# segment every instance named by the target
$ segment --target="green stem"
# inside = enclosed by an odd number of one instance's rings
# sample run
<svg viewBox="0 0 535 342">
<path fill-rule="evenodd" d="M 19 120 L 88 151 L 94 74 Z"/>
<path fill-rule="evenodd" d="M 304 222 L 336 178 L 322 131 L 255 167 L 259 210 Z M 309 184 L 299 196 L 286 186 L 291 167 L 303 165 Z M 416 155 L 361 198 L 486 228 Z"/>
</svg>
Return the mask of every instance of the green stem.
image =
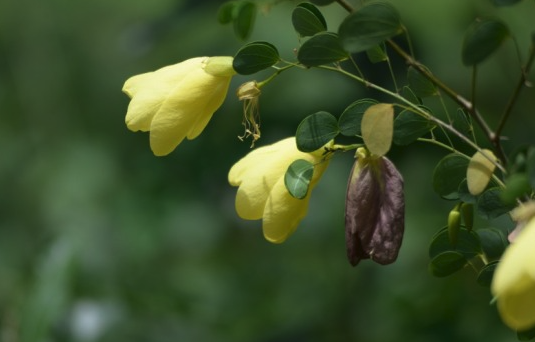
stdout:
<svg viewBox="0 0 535 342">
<path fill-rule="evenodd" d="M 298 64 L 294 63 L 278 68 L 276 68 L 276 71 L 266 79 L 257 83 L 258 88 L 260 88 L 272 81 L 273 79 L 283 72 L 294 67 L 298 66 Z"/>
<path fill-rule="evenodd" d="M 494 144 L 501 144 L 500 137 L 505 125 L 509 118 L 513 108 L 519 96 L 521 91 L 526 84 L 527 80 L 527 76 L 533 64 L 535 57 L 535 46 L 531 45 L 530 54 L 524 68 L 522 68 L 522 72 L 520 78 L 508 103 L 506 107 L 499 123 L 496 130 L 495 140 Z"/>
<path fill-rule="evenodd" d="M 344 0 L 337 0 L 335 1 L 339 4 L 350 13 L 354 11 L 354 9 L 351 4 L 350 4 Z"/>
<path fill-rule="evenodd" d="M 400 95 L 373 83 L 365 80 L 357 76 L 338 67 L 324 66 L 320 66 L 317 68 L 338 72 L 359 82 L 365 85 L 365 86 L 379 91 L 394 98 L 403 103 L 419 114 L 447 130 L 464 141 L 475 150 L 479 152 L 493 163 L 499 169 L 505 174 L 506 170 L 501 164 L 497 162 L 477 145 L 472 141 L 454 128 L 451 124 L 447 124 L 441 120 L 433 116 L 420 107 L 411 102 Z"/>
</svg>

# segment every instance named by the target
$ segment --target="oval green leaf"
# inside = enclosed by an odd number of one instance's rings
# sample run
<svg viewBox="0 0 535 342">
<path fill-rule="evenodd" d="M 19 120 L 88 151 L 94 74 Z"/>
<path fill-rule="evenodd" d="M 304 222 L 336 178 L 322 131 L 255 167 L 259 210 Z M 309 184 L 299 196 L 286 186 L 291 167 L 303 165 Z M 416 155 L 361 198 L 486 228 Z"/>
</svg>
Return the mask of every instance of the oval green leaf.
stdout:
<svg viewBox="0 0 535 342">
<path fill-rule="evenodd" d="M 329 32 L 321 32 L 308 39 L 299 49 L 297 57 L 300 63 L 308 67 L 317 66 L 337 62 L 348 58 L 348 53 L 343 48 L 337 34 Z"/>
<path fill-rule="evenodd" d="M 362 137 L 367 148 L 373 156 L 384 156 L 390 149 L 392 143 L 394 127 L 394 122 L 393 118 L 394 114 L 394 108 L 392 104 L 379 103 L 371 106 L 364 112 L 361 123 Z"/>
<path fill-rule="evenodd" d="M 368 50 L 403 31 L 398 11 L 390 3 L 374 2 L 365 5 L 345 18 L 339 28 L 339 34 L 344 48 L 351 53 L 356 53 Z"/>
<path fill-rule="evenodd" d="M 254 42 L 244 45 L 236 54 L 233 61 L 233 67 L 237 73 L 244 75 L 249 75 L 270 67 L 277 63 L 280 59 L 279 53 L 275 46 L 267 42 Z"/>
<path fill-rule="evenodd" d="M 484 229 L 479 229 L 475 232 L 478 234 L 482 249 L 486 256 L 488 260 L 492 260 L 500 258 L 508 244 L 509 244 L 507 238 L 500 230 L 493 228 L 488 228 Z"/>
<path fill-rule="evenodd" d="M 303 37 L 312 36 L 320 32 L 326 31 L 327 27 L 327 24 L 321 12 L 314 5 L 310 3 L 305 2 L 300 4 L 296 7 L 292 13 L 292 23 L 296 31 L 299 35 Z"/>
<path fill-rule="evenodd" d="M 466 229 L 463 225 L 457 232 L 456 242 L 455 244 L 451 244 L 448 227 L 443 228 L 433 236 L 432 240 L 429 247 L 429 255 L 431 259 L 440 254 L 447 251 L 455 251 L 461 254 L 468 260 L 473 258 L 477 255 L 481 253 L 481 246 L 479 236 L 474 231 Z"/>
<path fill-rule="evenodd" d="M 463 180 L 462 180 L 457 191 L 458 199 L 465 203 L 476 204 L 478 198 L 469 192 L 466 179 L 465 179 Z"/>
<path fill-rule="evenodd" d="M 415 141 L 434 128 L 434 124 L 429 120 L 421 115 L 409 110 L 403 110 L 396 118 L 394 122 L 394 131 L 393 142 L 398 145 L 407 145 Z"/>
<path fill-rule="evenodd" d="M 420 98 L 415 95 L 415 94 L 410 87 L 406 86 L 405 85 L 402 89 L 401 94 L 405 99 L 416 105 L 422 105 L 422 102 Z"/>
<path fill-rule="evenodd" d="M 308 161 L 301 159 L 294 161 L 288 168 L 285 174 L 284 180 L 286 188 L 289 192 L 292 197 L 299 199 L 305 198 L 308 192 L 314 169 L 314 165 Z"/>
<path fill-rule="evenodd" d="M 323 6 L 328 5 L 336 1 L 334 0 L 310 0 L 310 2 L 314 4 L 319 6 Z"/>
<path fill-rule="evenodd" d="M 433 276 L 440 277 L 445 277 L 450 275 L 462 269 L 467 264 L 467 260 L 461 253 L 454 251 L 446 251 L 435 256 L 431 261 L 429 267 L 430 272 Z"/>
<path fill-rule="evenodd" d="M 235 8 L 236 2 L 234 1 L 228 1 L 230 2 L 226 2 L 219 7 L 217 15 L 218 22 L 222 24 L 227 24 L 233 21 L 234 17 L 233 16 L 234 6 Z"/>
<path fill-rule="evenodd" d="M 407 73 L 407 78 L 410 88 L 418 97 L 422 98 L 439 95 L 436 87 L 429 79 L 424 76 L 417 70 L 414 67 L 410 66 Z"/>
<path fill-rule="evenodd" d="M 501 198 L 501 188 L 495 187 L 487 190 L 480 195 L 478 199 L 477 205 L 478 213 L 484 218 L 490 220 L 498 217 L 509 212 L 514 208 L 514 204 L 512 205 L 504 204 Z"/>
<path fill-rule="evenodd" d="M 367 56 L 371 63 L 377 63 L 384 62 L 388 60 L 388 56 L 385 49 L 384 44 L 379 44 L 381 45 L 376 45 L 373 47 L 367 50 L 366 51 Z"/>
<path fill-rule="evenodd" d="M 482 19 L 484 20 L 479 20 L 472 24 L 465 35 L 462 50 L 462 60 L 464 65 L 471 66 L 478 64 L 484 60 L 498 48 L 509 35 L 509 31 L 506 25 L 500 21 L 492 19 Z"/>
<path fill-rule="evenodd" d="M 378 103 L 375 99 L 362 99 L 354 102 L 347 107 L 341 115 L 338 122 L 339 129 L 341 134 L 343 135 L 352 137 L 361 135 L 361 123 L 364 113 L 369 107 Z"/>
<path fill-rule="evenodd" d="M 313 152 L 320 148 L 333 139 L 339 134 L 339 130 L 337 120 L 332 114 L 322 111 L 320 111 L 305 118 L 298 126 L 296 134 L 296 143 L 299 150 L 303 152 Z"/>
<path fill-rule="evenodd" d="M 498 263 L 497 261 L 493 261 L 495 262 L 491 262 L 486 265 L 482 267 L 477 277 L 477 283 L 482 286 L 486 287 L 490 287 L 496 267 L 497 267 Z"/>
<path fill-rule="evenodd" d="M 472 132 L 472 125 L 470 121 L 469 116 L 460 108 L 458 108 L 452 115 L 452 124 L 455 129 L 462 134 L 468 137 L 471 136 Z"/>
<path fill-rule="evenodd" d="M 498 161 L 493 152 L 487 149 L 483 149 L 482 152 L 478 151 L 473 155 L 469 162 L 467 170 L 467 176 L 466 176 L 469 192 L 474 195 L 478 195 L 483 192 L 489 183 L 496 166 L 494 162 Z"/>
<path fill-rule="evenodd" d="M 452 153 L 440 160 L 434 170 L 433 177 L 433 188 L 436 193 L 443 197 L 451 199 L 458 197 L 458 189 L 461 183 L 466 177 L 466 172 L 469 160 L 458 154 Z"/>
<path fill-rule="evenodd" d="M 249 1 L 239 1 L 235 6 L 233 11 L 234 21 L 233 19 L 234 27 L 234 31 L 237 37 L 242 40 L 246 40 L 250 35 L 253 29 L 256 16 L 256 3 Z"/>
</svg>

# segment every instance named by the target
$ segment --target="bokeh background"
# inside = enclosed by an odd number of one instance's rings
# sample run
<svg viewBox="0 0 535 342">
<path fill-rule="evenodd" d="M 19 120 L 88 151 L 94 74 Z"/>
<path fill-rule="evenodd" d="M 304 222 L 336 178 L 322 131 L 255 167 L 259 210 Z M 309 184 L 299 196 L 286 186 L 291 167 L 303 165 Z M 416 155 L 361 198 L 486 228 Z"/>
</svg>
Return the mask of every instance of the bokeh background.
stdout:
<svg viewBox="0 0 535 342">
<path fill-rule="evenodd" d="M 126 78 L 195 56 L 234 55 L 241 45 L 228 26 L 221 26 L 215 18 L 221 1 L 168 0 L 98 0 L 90 1 L 34 0 L 0 1 L 0 342 L 62 341 L 83 342 L 270 341 L 354 341 L 377 342 L 400 341 L 515 341 L 515 334 L 500 323 L 488 289 L 478 286 L 470 269 L 440 280 L 429 275 L 427 249 L 431 236 L 444 225 L 452 203 L 441 200 L 431 189 L 433 165 L 446 153 L 435 147 L 416 144 L 390 153 L 406 180 L 406 234 L 397 263 L 384 267 L 368 261 L 353 269 L 346 260 L 343 218 L 346 181 L 352 161 L 351 153 L 335 159 L 315 190 L 308 215 L 294 235 L 282 245 L 271 245 L 263 239 L 260 222 L 240 221 L 233 208 L 235 190 L 227 184 L 227 173 L 232 164 L 249 151 L 249 143 L 236 139 L 242 133 L 241 106 L 233 92 L 242 83 L 268 74 L 234 78 L 227 100 L 198 139 L 185 142 L 168 157 L 158 158 L 150 153 L 147 134 L 128 132 L 123 121 L 129 99 L 120 91 Z M 393 1 L 411 34 L 418 57 L 443 81 L 467 95 L 471 71 L 459 62 L 463 31 L 478 16 L 497 16 L 507 21 L 525 57 L 534 26 L 535 3 L 525 0 L 513 7 L 495 9 L 488 0 Z M 319 70 L 291 70 L 263 89 L 260 105 L 263 136 L 257 145 L 265 145 L 292 134 L 302 117 L 323 109 L 337 116 L 354 100 L 376 95 L 345 79 Z M 518 58 L 511 40 L 480 68 L 479 104 L 492 126 L 519 78 Z M 284 1 L 270 8 L 264 1 L 250 40 L 266 40 L 276 45 L 284 58 L 291 59 L 299 42 L 291 26 L 290 13 L 296 1 Z M 506 130 L 508 151 L 518 144 L 533 142 L 535 94 L 532 88 L 523 93 Z M 387 66 L 362 64 L 365 73 L 375 82 L 388 82 Z M 322 9 L 333 32 L 345 13 L 334 4 Z M 510 221 L 480 222 L 480 227 L 510 228 Z M 403 84 L 403 62 L 393 59 Z"/>
</svg>

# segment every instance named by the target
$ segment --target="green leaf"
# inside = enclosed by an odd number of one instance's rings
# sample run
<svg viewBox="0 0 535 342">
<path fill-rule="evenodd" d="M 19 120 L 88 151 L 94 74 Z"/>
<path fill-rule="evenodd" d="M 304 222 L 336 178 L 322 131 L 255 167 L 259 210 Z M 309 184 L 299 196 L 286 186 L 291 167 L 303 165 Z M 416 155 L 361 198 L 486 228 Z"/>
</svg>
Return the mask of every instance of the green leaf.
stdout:
<svg viewBox="0 0 535 342">
<path fill-rule="evenodd" d="M 519 341 L 529 341 L 534 339 L 535 337 L 535 327 L 531 328 L 531 329 L 523 331 L 517 331 L 517 337 Z"/>
<path fill-rule="evenodd" d="M 305 118 L 298 126 L 296 134 L 296 143 L 299 150 L 303 152 L 313 152 L 320 148 L 333 139 L 339 134 L 339 130 L 337 120 L 332 114 L 322 111 L 320 111 Z"/>
<path fill-rule="evenodd" d="M 458 196 L 459 200 L 466 203 L 475 204 L 477 203 L 477 196 L 473 195 L 469 192 L 467 182 L 465 178 L 464 180 L 462 180 L 457 191 Z"/>
<path fill-rule="evenodd" d="M 384 156 L 390 149 L 393 137 L 394 123 L 393 117 L 394 113 L 393 104 L 379 103 L 369 107 L 364 113 L 361 123 L 362 138 L 367 148 L 373 156 Z"/>
<path fill-rule="evenodd" d="M 462 269 L 467 264 L 467 260 L 461 253 L 454 251 L 447 251 L 439 254 L 434 257 L 430 262 L 429 269 L 432 275 L 438 277 L 445 277 L 450 275 Z"/>
<path fill-rule="evenodd" d="M 319 6 L 323 6 L 328 5 L 336 1 L 334 0 L 310 0 L 310 2 L 314 4 Z"/>
<path fill-rule="evenodd" d="M 388 56 L 385 50 L 384 44 L 379 44 L 381 45 L 376 45 L 373 47 L 367 50 L 366 51 L 367 56 L 371 63 L 375 63 L 384 62 L 388 60 Z"/>
<path fill-rule="evenodd" d="M 452 199 L 458 197 L 458 189 L 461 183 L 466 177 L 466 171 L 468 166 L 469 160 L 458 154 L 452 153 L 440 160 L 434 170 L 433 177 L 433 187 L 435 192 L 444 197 Z"/>
<path fill-rule="evenodd" d="M 256 15 L 256 5 L 254 2 L 246 1 L 241 1 L 236 4 L 233 11 L 234 13 L 233 15 L 234 31 L 237 37 L 242 40 L 246 40 L 250 35 L 254 26 L 254 23 Z"/>
<path fill-rule="evenodd" d="M 348 52 L 355 53 L 365 51 L 377 45 L 394 36 L 403 32 L 398 11 L 390 3 L 376 2 L 366 4 L 356 11 L 346 17 L 339 28 L 339 34 L 343 45 Z"/>
<path fill-rule="evenodd" d="M 482 267 L 477 277 L 477 283 L 482 286 L 486 287 L 490 287 L 493 278 L 494 272 L 499 262 L 495 261 L 489 263 Z"/>
<path fill-rule="evenodd" d="M 217 18 L 220 24 L 227 24 L 233 21 L 234 20 L 233 13 L 234 9 L 236 5 L 236 1 L 228 1 L 230 2 L 226 2 L 219 7 L 217 15 Z"/>
<path fill-rule="evenodd" d="M 287 189 L 292 197 L 294 197 L 298 199 L 302 199 L 306 197 L 313 174 L 314 169 L 314 165 L 308 161 L 301 159 L 294 161 L 288 168 L 285 174 L 284 182 Z"/>
<path fill-rule="evenodd" d="M 521 1 L 522 0 L 492 0 L 493 4 L 497 6 L 508 6 L 513 5 Z"/>
<path fill-rule="evenodd" d="M 527 152 L 526 161 L 526 171 L 529 182 L 532 188 L 535 189 L 535 147 L 530 147 Z"/>
<path fill-rule="evenodd" d="M 501 190 L 497 187 L 488 189 L 479 196 L 477 204 L 478 212 L 483 218 L 488 219 L 493 219 L 498 217 L 510 211 L 514 208 L 514 205 L 508 205 L 503 203 L 501 199 Z"/>
<path fill-rule="evenodd" d="M 485 229 L 479 229 L 475 232 L 478 234 L 482 249 L 486 256 L 488 260 L 498 259 L 503 253 L 505 249 L 509 243 L 506 237 L 500 230 L 493 228 L 489 228 Z"/>
<path fill-rule="evenodd" d="M 472 133 L 472 126 L 468 116 L 464 113 L 463 109 L 459 108 L 452 114 L 452 124 L 454 128 L 462 134 L 468 137 L 470 137 Z"/>
<path fill-rule="evenodd" d="M 468 261 L 482 252 L 479 237 L 473 230 L 468 230 L 462 225 L 458 232 L 455 245 L 451 243 L 449 235 L 448 227 L 444 227 L 433 236 L 429 249 L 429 255 L 431 259 L 444 252 L 449 251 L 454 251 L 459 253 L 464 256 Z"/>
<path fill-rule="evenodd" d="M 420 98 L 415 95 L 415 94 L 410 87 L 406 86 L 405 85 L 402 89 L 401 94 L 405 99 L 416 105 L 422 105 L 422 102 Z"/>
<path fill-rule="evenodd" d="M 348 53 L 343 48 L 337 34 L 329 32 L 321 32 L 308 39 L 299 49 L 297 57 L 300 63 L 309 67 L 322 65 L 337 62 L 348 58 Z"/>
<path fill-rule="evenodd" d="M 418 97 L 423 98 L 438 95 L 438 92 L 436 87 L 429 79 L 424 76 L 417 70 L 414 67 L 410 66 L 407 73 L 407 77 L 410 88 Z"/>
<path fill-rule="evenodd" d="M 292 23 L 296 31 L 300 36 L 304 37 L 308 36 L 312 36 L 320 32 L 326 31 L 327 27 L 327 24 L 321 12 L 315 6 L 310 3 L 303 2 L 299 4 L 292 13 Z"/>
<path fill-rule="evenodd" d="M 517 199 L 525 195 L 529 195 L 532 190 L 528 177 L 525 173 L 516 173 L 509 176 L 506 181 L 506 187 L 502 191 L 500 195 L 503 203 L 508 204 L 514 204 Z"/>
<path fill-rule="evenodd" d="M 267 42 L 263 42 L 253 42 L 245 45 L 238 51 L 233 60 L 233 67 L 237 73 L 244 75 L 249 75 L 270 67 L 277 63 L 280 59 L 278 51 L 275 46 Z"/>
<path fill-rule="evenodd" d="M 341 134 L 352 137 L 361 135 L 361 122 L 365 111 L 371 106 L 378 103 L 375 99 L 362 99 L 354 102 L 347 107 L 341 115 L 339 119 L 338 124 Z"/>
<path fill-rule="evenodd" d="M 435 127 L 433 123 L 421 115 L 409 110 L 403 110 L 396 118 L 394 122 L 394 131 L 393 142 L 398 145 L 407 145 L 415 141 L 422 136 L 427 133 Z"/>
<path fill-rule="evenodd" d="M 509 35 L 509 31 L 506 25 L 498 20 L 490 19 L 483 19 L 475 22 L 468 30 L 465 35 L 462 50 L 462 60 L 464 65 L 469 66 L 475 65 L 481 62 L 496 50 Z"/>
</svg>

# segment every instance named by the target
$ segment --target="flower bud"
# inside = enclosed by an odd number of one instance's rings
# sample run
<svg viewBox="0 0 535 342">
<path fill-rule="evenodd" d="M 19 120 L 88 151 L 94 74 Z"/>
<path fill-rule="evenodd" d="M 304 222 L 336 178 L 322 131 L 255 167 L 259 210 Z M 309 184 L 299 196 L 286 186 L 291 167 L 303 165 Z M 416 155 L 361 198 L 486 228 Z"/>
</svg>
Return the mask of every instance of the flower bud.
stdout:
<svg viewBox="0 0 535 342">
<path fill-rule="evenodd" d="M 371 158 L 365 149 L 359 149 L 357 153 L 358 157 L 353 167 L 347 188 L 345 220 L 347 255 L 350 263 L 355 267 L 360 260 L 370 258 L 377 263 L 385 265 L 396 261 L 401 244 L 404 230 L 404 210 L 405 206 L 403 190 L 403 180 L 401 175 L 390 160 L 385 157 Z"/>
<path fill-rule="evenodd" d="M 448 216 L 448 234 L 450 243 L 455 246 L 457 242 L 458 238 L 459 230 L 460 232 L 461 214 L 459 210 L 458 211 L 457 206 L 452 210 L 451 210 Z"/>
</svg>

